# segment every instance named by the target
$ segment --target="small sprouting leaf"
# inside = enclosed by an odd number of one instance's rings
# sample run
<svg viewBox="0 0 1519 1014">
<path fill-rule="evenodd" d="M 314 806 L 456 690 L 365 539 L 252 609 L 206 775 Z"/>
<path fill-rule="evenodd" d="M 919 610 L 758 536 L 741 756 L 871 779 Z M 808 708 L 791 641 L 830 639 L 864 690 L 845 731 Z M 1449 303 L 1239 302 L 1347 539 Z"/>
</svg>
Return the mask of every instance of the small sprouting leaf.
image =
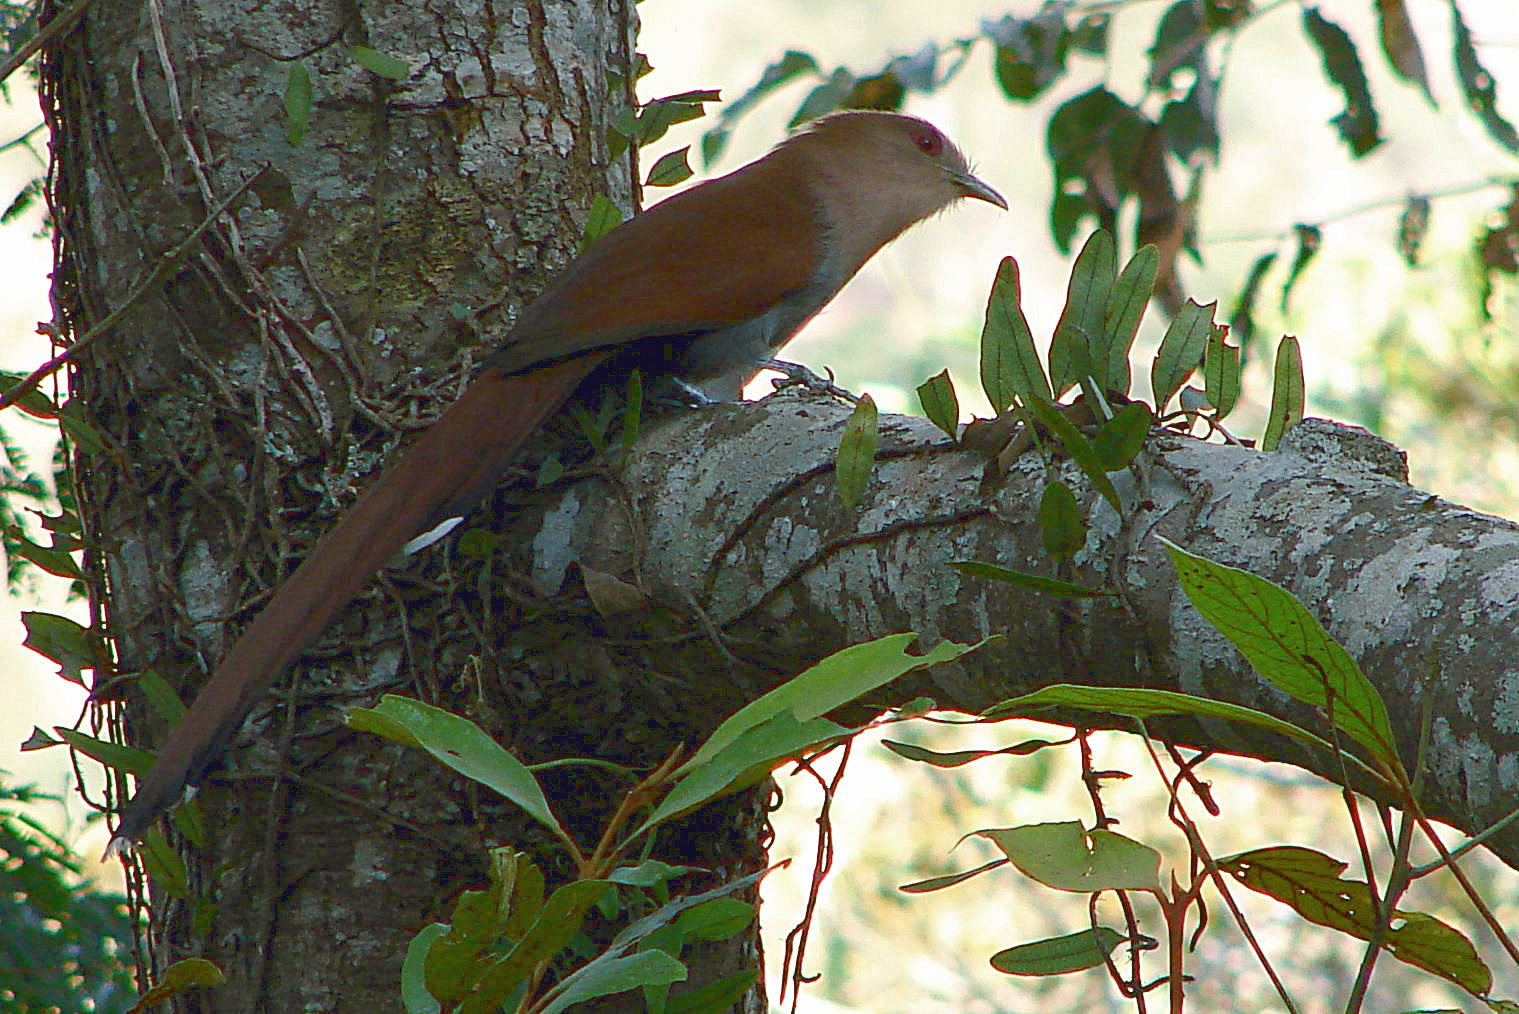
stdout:
<svg viewBox="0 0 1519 1014">
<path fill-rule="evenodd" d="M 1451 1 L 1450 5 L 1453 27 L 1454 61 L 1465 99 L 1488 133 L 1496 142 L 1511 152 L 1519 153 L 1519 131 L 1497 111 L 1496 79 L 1480 63 L 1470 32 L 1456 3 Z"/>
<path fill-rule="evenodd" d="M 1430 215 L 1430 202 L 1427 197 L 1415 196 L 1410 198 L 1400 218 L 1398 229 L 1397 247 L 1400 254 L 1410 267 L 1417 267 L 1420 250 L 1428 232 Z"/>
<path fill-rule="evenodd" d="M 1419 42 L 1405 5 L 1405 0 L 1376 0 L 1380 43 L 1389 63 L 1399 75 L 1419 88 L 1429 102 L 1434 103 Z"/>
<path fill-rule="evenodd" d="M 1346 109 L 1331 121 L 1356 158 L 1362 157 L 1380 144 L 1378 118 L 1361 62 L 1350 36 L 1340 27 L 1322 16 L 1317 8 L 1307 7 L 1302 12 L 1303 26 L 1310 40 L 1318 50 L 1328 79 L 1344 94 Z"/>
<path fill-rule="evenodd" d="M 379 76 L 392 80 L 401 81 L 409 77 L 410 71 L 408 64 L 404 61 L 361 45 L 348 46 L 348 54 L 355 62 Z"/>
<path fill-rule="evenodd" d="M 1302 273 L 1320 250 L 1322 243 L 1322 230 L 1314 225 L 1299 224 L 1293 228 L 1297 239 L 1297 249 L 1285 283 L 1282 290 L 1281 301 L 1282 311 L 1286 311 L 1291 292 Z"/>
<path fill-rule="evenodd" d="M 581 247 L 582 251 L 599 237 L 622 223 L 624 214 L 606 195 L 598 194 L 593 201 L 582 231 Z"/>
<path fill-rule="evenodd" d="M 1086 522 L 1072 491 L 1064 483 L 1057 480 L 1049 483 L 1042 494 L 1038 513 L 1044 549 L 1054 559 L 1072 556 L 1084 546 L 1087 532 Z"/>
<path fill-rule="evenodd" d="M 1240 391 L 1241 361 L 1240 348 L 1228 344 L 1228 329 L 1215 327 L 1209 339 L 1205 356 L 1203 373 L 1208 402 L 1215 410 L 1214 421 L 1222 421 L 1236 405 Z"/>
<path fill-rule="evenodd" d="M 840 500 L 847 510 L 853 511 L 863 495 L 872 475 L 879 435 L 877 409 L 871 396 L 867 394 L 862 396 L 845 424 L 836 458 L 836 486 Z"/>
<path fill-rule="evenodd" d="M 1140 402 L 1132 402 L 1124 406 L 1102 425 L 1092 439 L 1092 447 L 1103 467 L 1110 472 L 1126 468 L 1132 461 L 1142 447 L 1151 427 L 1153 420 L 1149 407 Z"/>
<path fill-rule="evenodd" d="M 1092 588 L 1038 575 L 1016 571 L 979 561 L 952 561 L 947 565 L 970 576 L 1012 584 L 1034 591 L 1059 597 L 1077 599 L 1095 597 L 1113 596 L 1117 593 L 1108 589 Z"/>
<path fill-rule="evenodd" d="M 1028 943 L 998 951 L 989 961 L 995 969 L 1006 974 L 1025 976 L 1046 976 L 1070 973 L 1104 965 L 1108 954 L 1128 937 L 1111 928 L 1099 926 L 1063 936 Z"/>
<path fill-rule="evenodd" d="M 677 185 L 691 178 L 694 174 L 687 160 L 690 146 L 684 146 L 659 158 L 647 173 L 644 186 L 665 187 Z"/>
<path fill-rule="evenodd" d="M 1370 941 L 1376 927 L 1376 906 L 1366 883 L 1341 877 L 1348 865 L 1307 847 L 1280 846 L 1255 850 L 1219 860 L 1218 866 L 1248 888 L 1284 903 L 1307 920 Z M 1492 974 L 1469 939 L 1453 927 L 1427 914 L 1396 910 L 1382 928 L 1382 939 L 1388 952 L 1400 960 L 1456 984 L 1476 996 L 1484 996 L 1492 987 Z"/>
<path fill-rule="evenodd" d="M 1275 449 L 1284 433 L 1303 418 L 1305 393 L 1304 375 L 1299 343 L 1294 336 L 1284 336 L 1278 346 L 1274 368 L 1272 399 L 1267 422 L 1260 444 L 1261 450 L 1270 452 Z"/>
<path fill-rule="evenodd" d="M 991 839 L 1021 872 L 1039 882 L 1057 890 L 1085 893 L 1106 890 L 1159 891 L 1160 856 L 1155 850 L 1123 835 L 1104 829 L 1086 830 L 1078 820 L 981 830 L 973 833 Z"/>
<path fill-rule="evenodd" d="M 1159 250 L 1154 244 L 1148 244 L 1138 250 L 1116 280 L 1110 293 L 1105 315 L 1104 340 L 1108 353 L 1105 363 L 1094 363 L 1093 376 L 1103 390 L 1127 394 L 1130 387 L 1129 353 L 1153 291 L 1159 265 Z"/>
<path fill-rule="evenodd" d="M 1400 765 L 1385 703 L 1348 653 L 1295 597 L 1275 584 L 1247 572 L 1196 556 L 1163 539 L 1186 595 L 1203 617 L 1233 643 L 1261 676 L 1292 697 L 1327 712 L 1333 725 L 1367 750 L 1376 760 L 1394 770 Z"/>
<path fill-rule="evenodd" d="M 957 438 L 959 411 L 958 399 L 948 370 L 946 369 L 927 380 L 916 389 L 922 408 L 931 422 L 953 439 Z"/>
<path fill-rule="evenodd" d="M 283 104 L 287 119 L 286 139 L 291 146 L 299 146 L 309 126 L 313 97 L 311 76 L 302 63 L 298 61 L 291 64 L 283 97 Z"/>
<path fill-rule="evenodd" d="M 1049 401 L 1051 397 L 1050 385 L 1040 362 L 1029 325 L 1021 307 L 1021 291 L 1019 269 L 1015 259 L 1005 256 L 1000 263 L 988 301 L 980 349 L 980 376 L 982 387 L 994 411 L 999 414 L 1008 409 L 1016 397 Z"/>
<path fill-rule="evenodd" d="M 1068 286 L 1067 299 L 1052 340 L 1049 355 L 1052 386 L 1057 398 L 1107 361 L 1103 330 L 1109 296 L 1114 285 L 1116 253 L 1112 238 L 1105 230 L 1093 231 L 1074 263 Z"/>
<path fill-rule="evenodd" d="M 1202 362 L 1213 325 L 1213 315 L 1217 307 L 1216 301 L 1205 305 L 1200 305 L 1189 299 L 1172 320 L 1160 344 L 1151 366 L 1151 387 L 1157 413 L 1163 413 L 1166 405 Z"/>
</svg>

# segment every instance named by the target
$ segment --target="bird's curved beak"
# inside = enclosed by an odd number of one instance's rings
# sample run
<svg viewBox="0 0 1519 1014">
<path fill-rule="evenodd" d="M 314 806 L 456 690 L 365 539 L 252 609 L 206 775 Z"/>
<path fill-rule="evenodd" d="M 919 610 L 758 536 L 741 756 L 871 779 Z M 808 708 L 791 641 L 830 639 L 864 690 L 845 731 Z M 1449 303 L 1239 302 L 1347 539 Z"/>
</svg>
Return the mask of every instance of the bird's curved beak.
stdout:
<svg viewBox="0 0 1519 1014">
<path fill-rule="evenodd" d="M 999 207 L 1004 210 L 1008 210 L 1008 204 L 1000 193 L 975 176 L 968 173 L 952 172 L 950 176 L 953 183 L 959 187 L 963 196 L 985 201 Z"/>
</svg>

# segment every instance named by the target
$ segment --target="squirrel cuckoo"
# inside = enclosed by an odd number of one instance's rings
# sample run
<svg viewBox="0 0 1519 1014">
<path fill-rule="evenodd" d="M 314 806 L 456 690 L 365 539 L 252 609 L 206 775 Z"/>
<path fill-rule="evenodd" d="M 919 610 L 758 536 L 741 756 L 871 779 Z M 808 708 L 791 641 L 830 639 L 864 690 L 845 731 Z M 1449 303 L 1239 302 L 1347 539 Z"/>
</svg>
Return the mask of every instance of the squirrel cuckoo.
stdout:
<svg viewBox="0 0 1519 1014">
<path fill-rule="evenodd" d="M 931 124 L 905 115 L 852 110 L 819 119 L 753 163 L 669 198 L 601 236 L 525 309 L 479 376 L 344 515 L 276 592 L 217 667 L 161 750 L 120 817 L 107 857 L 128 848 L 211 767 L 261 693 L 393 555 L 421 531 L 439 537 L 486 495 L 517 449 L 596 367 L 621 352 L 661 358 L 671 373 L 693 387 L 732 397 L 879 249 L 909 227 L 967 196 L 1007 208 L 1004 198 L 972 174 L 962 153 Z"/>
</svg>

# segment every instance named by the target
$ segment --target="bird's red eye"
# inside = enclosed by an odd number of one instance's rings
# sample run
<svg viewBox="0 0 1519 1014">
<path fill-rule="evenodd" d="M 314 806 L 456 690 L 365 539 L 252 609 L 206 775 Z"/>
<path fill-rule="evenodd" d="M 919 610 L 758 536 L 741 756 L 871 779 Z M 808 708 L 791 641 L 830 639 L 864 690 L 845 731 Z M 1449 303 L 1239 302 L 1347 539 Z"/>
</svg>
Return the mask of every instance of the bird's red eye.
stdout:
<svg viewBox="0 0 1519 1014">
<path fill-rule="evenodd" d="M 943 152 L 943 137 L 934 130 L 922 130 L 913 132 L 913 141 L 920 151 L 931 157 L 937 157 Z"/>
</svg>

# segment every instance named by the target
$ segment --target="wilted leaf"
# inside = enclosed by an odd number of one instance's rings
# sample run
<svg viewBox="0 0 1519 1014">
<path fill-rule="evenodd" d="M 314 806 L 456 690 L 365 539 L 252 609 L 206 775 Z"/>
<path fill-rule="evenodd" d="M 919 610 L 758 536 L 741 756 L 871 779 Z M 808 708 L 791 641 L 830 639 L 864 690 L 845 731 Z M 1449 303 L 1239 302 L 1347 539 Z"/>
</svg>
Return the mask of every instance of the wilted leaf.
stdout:
<svg viewBox="0 0 1519 1014">
<path fill-rule="evenodd" d="M 1331 121 L 1356 158 L 1362 157 L 1381 143 L 1378 118 L 1361 62 L 1350 36 L 1340 27 L 1322 16 L 1316 8 L 1308 7 L 1303 10 L 1302 17 L 1304 28 L 1310 40 L 1319 51 L 1326 75 L 1332 84 L 1342 91 L 1346 103 L 1345 110 Z"/>
</svg>

